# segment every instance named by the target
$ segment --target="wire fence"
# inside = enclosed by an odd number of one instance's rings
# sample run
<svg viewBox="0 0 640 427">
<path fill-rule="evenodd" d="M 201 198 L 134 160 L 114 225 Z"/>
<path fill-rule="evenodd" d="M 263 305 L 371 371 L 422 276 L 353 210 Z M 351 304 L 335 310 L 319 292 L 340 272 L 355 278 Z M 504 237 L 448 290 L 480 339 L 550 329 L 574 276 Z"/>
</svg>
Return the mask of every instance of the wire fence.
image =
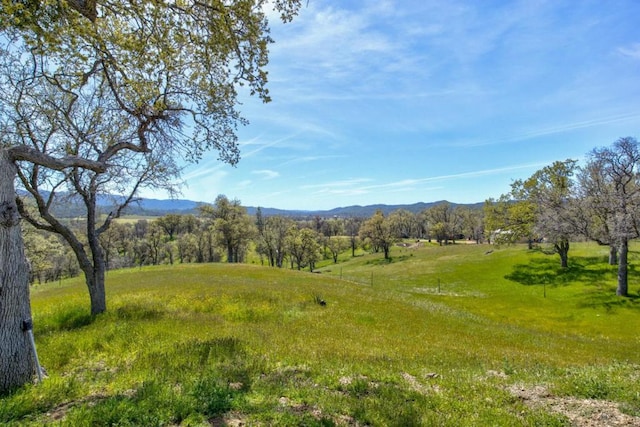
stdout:
<svg viewBox="0 0 640 427">
<path fill-rule="evenodd" d="M 375 283 L 374 276 L 373 272 L 369 274 L 365 275 L 344 275 L 341 268 L 338 277 L 341 280 L 343 280 L 356 283 L 373 287 Z"/>
<path fill-rule="evenodd" d="M 364 274 L 356 275 L 343 274 L 342 267 L 337 272 L 327 271 L 321 272 L 323 273 L 342 280 L 370 287 L 383 286 L 383 281 L 389 279 L 385 276 L 375 276 L 373 272 Z M 445 287 L 440 278 L 436 278 L 429 286 L 425 287 L 423 286 L 419 288 L 419 291 L 432 294 L 439 294 L 447 291 L 442 289 Z"/>
</svg>

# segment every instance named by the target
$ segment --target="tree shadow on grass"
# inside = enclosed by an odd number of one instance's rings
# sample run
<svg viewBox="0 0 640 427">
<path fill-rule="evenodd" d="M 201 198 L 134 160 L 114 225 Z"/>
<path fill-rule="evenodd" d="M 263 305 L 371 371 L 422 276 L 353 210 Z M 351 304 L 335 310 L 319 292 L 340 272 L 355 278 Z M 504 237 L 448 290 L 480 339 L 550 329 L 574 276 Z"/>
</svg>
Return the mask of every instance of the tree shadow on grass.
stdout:
<svg viewBox="0 0 640 427">
<path fill-rule="evenodd" d="M 584 286 L 583 298 L 578 303 L 578 307 L 595 308 L 603 307 L 608 311 L 623 307 L 640 309 L 640 295 L 631 293 L 628 297 L 620 297 L 616 295 L 616 266 L 609 265 L 602 257 L 576 257 L 570 258 L 570 265 L 566 268 L 561 268 L 557 257 L 532 259 L 526 264 L 517 264 L 513 267 L 513 271 L 505 276 L 505 279 L 519 283 L 526 286 L 541 286 L 558 287 L 579 284 Z M 633 277 L 636 273 L 636 266 L 629 265 L 629 277 Z"/>
<path fill-rule="evenodd" d="M 513 267 L 513 271 L 505 276 L 506 279 L 528 286 L 538 285 L 561 286 L 565 286 L 573 283 L 580 282 L 589 285 L 597 285 L 604 284 L 612 275 L 610 266 L 603 264 L 600 258 L 596 257 L 585 257 L 570 259 L 570 266 L 566 268 L 560 267 L 558 258 L 540 258 L 532 259 L 528 264 L 518 264 Z"/>
<path fill-rule="evenodd" d="M 578 307 L 583 308 L 605 308 L 609 314 L 619 308 L 627 308 L 640 310 L 640 295 L 631 294 L 626 297 L 617 296 L 615 292 L 615 286 L 611 286 L 604 292 L 592 292 L 586 293 L 584 299 L 578 303 Z"/>
<path fill-rule="evenodd" d="M 48 334 L 63 331 L 71 331 L 78 330 L 92 324 L 101 316 L 108 315 L 113 321 L 132 320 L 156 320 L 166 316 L 166 314 L 160 306 L 147 305 L 133 302 L 115 307 L 106 313 L 98 316 L 92 315 L 88 307 L 82 306 L 76 306 L 59 308 L 51 315 L 38 324 L 38 334 Z"/>
<path fill-rule="evenodd" d="M 45 335 L 61 331 L 71 331 L 80 329 L 93 323 L 95 318 L 86 307 L 74 307 L 61 308 L 47 318 L 43 319 L 41 323 L 38 324 L 38 334 Z"/>
<path fill-rule="evenodd" d="M 117 320 L 156 320 L 165 317 L 166 313 L 166 309 L 158 304 L 133 302 L 129 302 L 113 308 L 113 312 Z"/>
</svg>

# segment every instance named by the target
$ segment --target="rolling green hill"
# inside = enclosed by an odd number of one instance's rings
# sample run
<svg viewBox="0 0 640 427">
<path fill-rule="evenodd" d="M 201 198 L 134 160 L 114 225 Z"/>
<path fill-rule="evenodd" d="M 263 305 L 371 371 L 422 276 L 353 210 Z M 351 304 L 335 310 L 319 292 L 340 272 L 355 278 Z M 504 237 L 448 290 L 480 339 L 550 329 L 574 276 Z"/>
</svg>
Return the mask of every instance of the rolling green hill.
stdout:
<svg viewBox="0 0 640 427">
<path fill-rule="evenodd" d="M 319 274 L 249 265 L 177 265 L 110 272 L 107 280 L 109 312 L 91 319 L 86 290 L 79 279 L 34 288 L 31 294 L 39 356 L 49 375 L 42 384 L 28 386 L 0 399 L 0 423 L 27 425 L 335 425 L 452 425 L 569 425 L 574 422 L 640 423 L 640 301 L 635 270 L 639 253 L 632 251 L 631 298 L 615 297 L 615 270 L 606 264 L 607 249 L 588 244 L 573 245 L 570 269 L 560 270 L 558 258 L 521 247 L 495 248 L 484 245 L 454 245 L 443 247 L 422 243 L 393 248 L 391 263 L 378 254 L 341 257 L 340 263 L 321 266 Z"/>
</svg>

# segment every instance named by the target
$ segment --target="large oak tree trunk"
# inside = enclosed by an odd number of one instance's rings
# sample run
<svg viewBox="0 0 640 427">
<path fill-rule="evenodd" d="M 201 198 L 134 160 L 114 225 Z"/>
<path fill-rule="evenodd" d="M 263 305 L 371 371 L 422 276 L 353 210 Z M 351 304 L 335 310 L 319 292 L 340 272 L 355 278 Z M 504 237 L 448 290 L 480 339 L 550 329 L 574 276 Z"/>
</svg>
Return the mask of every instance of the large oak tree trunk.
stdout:
<svg viewBox="0 0 640 427">
<path fill-rule="evenodd" d="M 91 314 L 94 315 L 100 314 L 106 311 L 107 307 L 106 303 L 105 280 L 106 265 L 102 250 L 99 244 L 96 233 L 91 233 L 89 238 L 92 251 L 93 263 L 85 262 L 88 268 L 85 272 L 85 277 L 90 296 L 91 308 Z"/>
<path fill-rule="evenodd" d="M 0 149 L 0 395 L 31 380 L 35 372 L 34 356 L 30 343 L 30 338 L 24 330 L 24 321 L 31 321 L 31 315 L 28 280 L 29 276 L 29 267 L 25 256 L 18 211 L 15 200 L 16 196 L 14 182 L 16 175 L 16 169 L 7 151 Z"/>
<path fill-rule="evenodd" d="M 105 312 L 107 308 L 106 302 L 105 281 L 106 263 L 103 250 L 99 241 L 99 235 L 95 227 L 97 216 L 95 197 L 95 193 L 90 196 L 94 199 L 87 204 L 87 239 L 90 250 L 90 254 L 82 250 L 75 253 L 83 271 L 90 296 L 91 308 L 91 314 L 96 315 Z"/>
<path fill-rule="evenodd" d="M 86 280 L 90 296 L 91 310 L 91 314 L 94 315 L 100 314 L 106 311 L 105 275 L 104 268 L 95 268 L 92 275 L 86 277 Z"/>
<path fill-rule="evenodd" d="M 85 281 L 88 289 L 90 298 L 91 314 L 94 316 L 105 312 L 107 308 L 106 302 L 105 279 L 106 266 L 102 250 L 99 245 L 98 238 L 92 225 L 88 225 L 88 236 L 89 246 L 91 250 L 90 254 L 83 250 L 74 250 L 77 259 L 85 277 Z M 91 214 L 87 223 L 91 224 Z"/>
</svg>

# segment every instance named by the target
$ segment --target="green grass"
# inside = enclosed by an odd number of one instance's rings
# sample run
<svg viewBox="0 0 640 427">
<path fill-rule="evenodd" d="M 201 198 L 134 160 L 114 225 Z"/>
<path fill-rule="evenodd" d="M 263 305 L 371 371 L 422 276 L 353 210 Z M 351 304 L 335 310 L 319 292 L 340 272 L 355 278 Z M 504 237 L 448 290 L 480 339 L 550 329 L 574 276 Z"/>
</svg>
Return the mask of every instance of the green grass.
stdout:
<svg viewBox="0 0 640 427">
<path fill-rule="evenodd" d="M 569 425 L 566 417 L 541 408 L 529 407 L 507 390 L 514 385 L 543 385 L 556 395 L 615 400 L 625 413 L 639 417 L 640 311 L 639 282 L 635 274 L 638 253 L 632 251 L 631 298 L 615 298 L 615 268 L 606 265 L 606 248 L 580 243 L 570 251 L 570 269 L 561 270 L 557 257 L 522 247 L 496 248 L 481 245 L 423 246 L 415 249 L 394 247 L 391 261 L 385 261 L 380 254 L 343 255 L 341 264 L 323 264 L 319 274 L 248 265 L 181 265 L 113 271 L 108 274 L 108 312 L 95 318 L 90 317 L 86 289 L 79 278 L 32 289 L 34 325 L 40 359 L 50 375 L 41 385 L 29 385 L 0 400 L 0 423 L 20 425 L 217 425 L 237 419 L 248 425 L 395 425 L 400 426 L 421 425 Z"/>
</svg>

